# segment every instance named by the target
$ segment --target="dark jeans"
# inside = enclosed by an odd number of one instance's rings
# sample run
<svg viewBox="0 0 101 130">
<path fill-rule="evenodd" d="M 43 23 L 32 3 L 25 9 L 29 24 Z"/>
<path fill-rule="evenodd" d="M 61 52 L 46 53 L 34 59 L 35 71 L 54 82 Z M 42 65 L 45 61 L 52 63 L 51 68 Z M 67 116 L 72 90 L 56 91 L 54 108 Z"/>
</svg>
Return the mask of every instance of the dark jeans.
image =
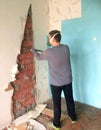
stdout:
<svg viewBox="0 0 101 130">
<path fill-rule="evenodd" d="M 71 118 L 72 120 L 76 120 L 75 109 L 75 107 L 73 97 L 72 87 L 72 83 L 62 86 L 59 86 L 51 85 L 51 89 L 53 100 L 54 112 L 54 116 L 53 123 L 56 127 L 60 127 L 60 123 L 61 113 L 61 96 L 62 90 L 63 90 L 66 102 L 68 114 Z"/>
</svg>

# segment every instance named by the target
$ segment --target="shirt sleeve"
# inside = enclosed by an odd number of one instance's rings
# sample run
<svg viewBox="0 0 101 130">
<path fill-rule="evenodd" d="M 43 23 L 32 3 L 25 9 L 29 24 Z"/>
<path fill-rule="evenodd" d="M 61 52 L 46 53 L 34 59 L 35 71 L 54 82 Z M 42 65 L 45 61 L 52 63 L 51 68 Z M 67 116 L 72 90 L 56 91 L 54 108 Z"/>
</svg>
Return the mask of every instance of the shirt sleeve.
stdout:
<svg viewBox="0 0 101 130">
<path fill-rule="evenodd" d="M 34 48 L 32 48 L 32 51 L 34 55 L 36 58 L 36 59 L 41 60 L 47 60 L 47 50 L 46 50 L 41 53 L 38 53 L 37 50 L 36 52 Z"/>
</svg>

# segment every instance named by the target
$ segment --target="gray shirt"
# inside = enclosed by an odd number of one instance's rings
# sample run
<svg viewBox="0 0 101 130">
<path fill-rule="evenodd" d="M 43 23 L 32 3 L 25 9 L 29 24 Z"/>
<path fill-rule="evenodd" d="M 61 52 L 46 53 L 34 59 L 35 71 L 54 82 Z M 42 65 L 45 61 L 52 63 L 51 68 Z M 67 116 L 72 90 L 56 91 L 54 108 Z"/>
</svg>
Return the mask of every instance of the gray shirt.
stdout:
<svg viewBox="0 0 101 130">
<path fill-rule="evenodd" d="M 72 82 L 71 66 L 70 63 L 70 54 L 68 46 L 64 45 L 59 45 L 61 46 L 55 46 L 51 48 L 46 49 L 45 51 L 41 53 L 41 54 L 37 52 L 34 50 L 32 50 L 35 56 L 38 60 L 48 60 L 49 69 L 50 73 L 50 84 L 57 86 L 62 86 L 70 83 L 71 82 Z"/>
</svg>

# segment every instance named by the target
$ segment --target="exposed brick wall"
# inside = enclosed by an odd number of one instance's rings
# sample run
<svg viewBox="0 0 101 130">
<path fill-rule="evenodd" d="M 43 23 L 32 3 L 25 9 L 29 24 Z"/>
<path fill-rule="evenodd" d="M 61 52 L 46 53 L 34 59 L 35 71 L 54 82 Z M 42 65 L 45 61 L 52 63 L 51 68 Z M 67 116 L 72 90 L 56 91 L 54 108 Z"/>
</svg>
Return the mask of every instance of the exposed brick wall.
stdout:
<svg viewBox="0 0 101 130">
<path fill-rule="evenodd" d="M 25 26 L 24 35 L 21 45 L 21 47 L 20 54 L 18 54 L 17 59 L 18 68 L 18 72 L 15 77 L 17 79 L 11 83 L 14 89 L 13 98 L 12 96 L 13 102 L 13 109 L 14 119 L 22 115 L 34 107 L 35 107 L 36 102 L 35 99 L 35 94 L 36 94 L 34 85 L 35 83 L 34 79 L 35 77 L 34 59 L 32 52 L 29 50 L 32 48 L 33 42 L 33 38 L 32 23 L 32 19 L 31 6 L 28 11 L 28 13 Z"/>
</svg>

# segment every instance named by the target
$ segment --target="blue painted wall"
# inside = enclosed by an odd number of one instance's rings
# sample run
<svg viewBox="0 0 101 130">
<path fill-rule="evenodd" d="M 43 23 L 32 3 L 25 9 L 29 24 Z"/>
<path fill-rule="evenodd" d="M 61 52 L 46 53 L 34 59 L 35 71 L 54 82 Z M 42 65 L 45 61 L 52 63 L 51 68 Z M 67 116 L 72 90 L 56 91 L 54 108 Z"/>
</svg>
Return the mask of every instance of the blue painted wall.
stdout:
<svg viewBox="0 0 101 130">
<path fill-rule="evenodd" d="M 73 81 L 74 99 L 77 101 L 91 105 L 96 107 L 101 108 L 101 13 L 101 0 L 83 0 L 81 1 L 82 5 L 82 14 L 81 18 L 72 19 L 70 20 L 66 20 L 62 22 L 62 43 L 64 43 L 68 45 L 70 49 L 71 57 L 71 61 L 73 77 Z"/>
</svg>

